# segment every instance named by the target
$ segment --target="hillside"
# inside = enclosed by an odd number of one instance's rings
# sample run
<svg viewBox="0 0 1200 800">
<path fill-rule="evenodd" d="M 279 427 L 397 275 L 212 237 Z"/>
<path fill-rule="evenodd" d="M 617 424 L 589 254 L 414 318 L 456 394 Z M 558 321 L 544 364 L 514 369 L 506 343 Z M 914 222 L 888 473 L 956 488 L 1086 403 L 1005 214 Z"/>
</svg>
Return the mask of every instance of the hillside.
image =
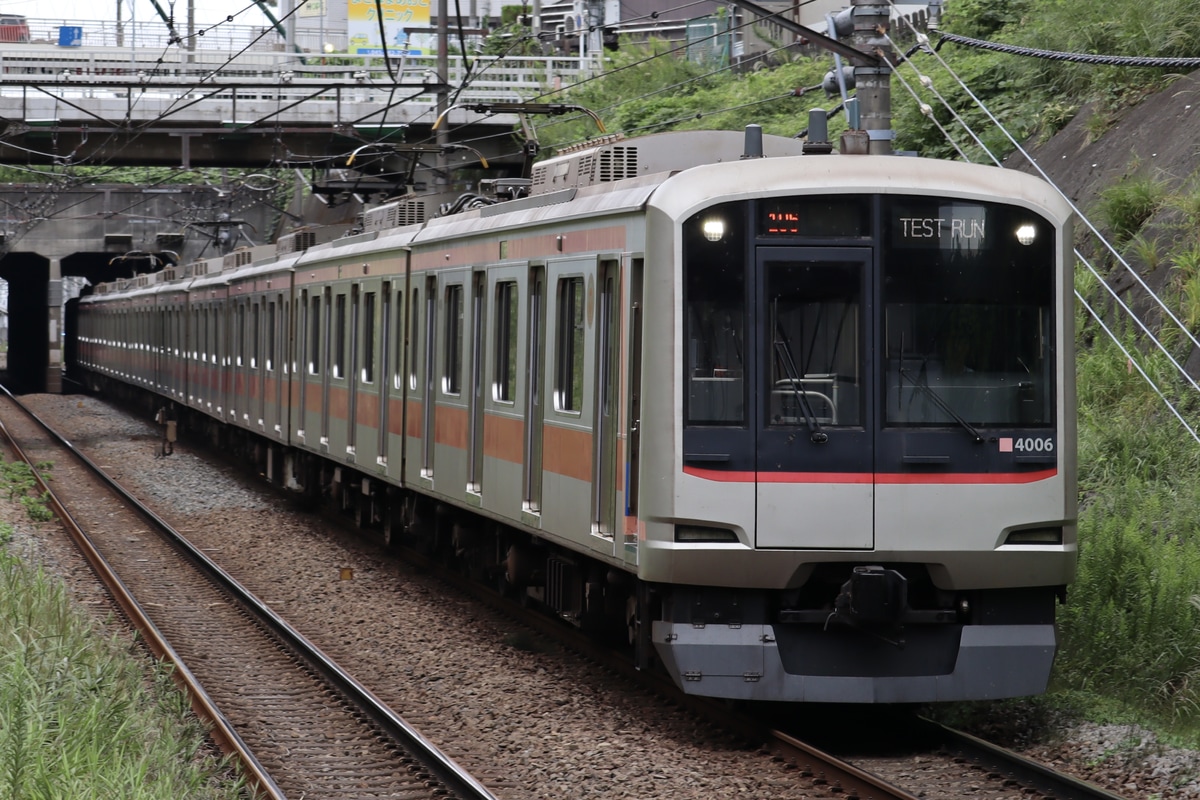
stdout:
<svg viewBox="0 0 1200 800">
<path fill-rule="evenodd" d="M 1139 173 L 1165 178 L 1173 184 L 1181 185 L 1187 182 L 1200 166 L 1200 71 L 1181 78 L 1136 106 L 1125 108 L 1117 119 L 1111 121 L 1098 137 L 1092 132 L 1103 124 L 1097 118 L 1096 103 L 1088 104 L 1059 132 L 1043 144 L 1033 146 L 1029 152 L 1085 214 L 1093 206 L 1100 191 L 1129 175 Z M 1033 172 L 1024 158 L 1016 153 L 1006 166 Z"/>
</svg>

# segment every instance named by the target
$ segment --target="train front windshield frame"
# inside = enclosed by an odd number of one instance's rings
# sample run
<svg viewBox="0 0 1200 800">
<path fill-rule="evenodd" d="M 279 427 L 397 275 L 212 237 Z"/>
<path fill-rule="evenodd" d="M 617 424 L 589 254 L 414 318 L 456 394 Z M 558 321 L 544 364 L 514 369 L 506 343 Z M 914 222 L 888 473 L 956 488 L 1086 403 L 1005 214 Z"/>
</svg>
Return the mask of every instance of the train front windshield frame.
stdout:
<svg viewBox="0 0 1200 800">
<path fill-rule="evenodd" d="M 763 424 L 806 424 L 803 415 L 781 415 L 766 404 L 778 399 L 780 380 L 805 387 L 806 400 L 839 391 L 839 414 L 814 407 L 809 415 L 827 425 L 856 427 L 871 421 L 884 428 L 943 428 L 961 425 L 1008 428 L 1051 427 L 1055 422 L 1055 271 L 1057 247 L 1055 226 L 1035 212 L 1011 204 L 907 195 L 819 195 L 727 203 L 698 212 L 683 224 L 685 427 L 745 428 L 758 424 L 750 416 L 758 403 Z M 871 248 L 865 281 L 821 296 L 769 296 L 796 287 L 801 267 L 763 262 L 784 280 L 754 268 L 762 247 L 799 249 L 783 252 L 831 254 L 842 248 Z M 805 365 L 806 355 L 837 345 L 839 350 L 817 377 Z M 773 323 L 769 342 L 758 317 L 774 312 L 778 321 L 801 320 L 792 329 Z M 851 396 L 865 402 L 877 397 L 877 414 L 851 414 Z M 766 346 L 780 353 L 756 368 L 755 352 Z M 789 354 L 796 362 L 784 378 L 775 366 Z"/>
<path fill-rule="evenodd" d="M 888 197 L 884 203 L 881 260 L 882 264 L 884 425 L 888 427 L 950 426 L 960 421 L 989 427 L 1038 427 L 1054 425 L 1055 231 L 1047 221 L 1024 209 L 1010 205 L 916 197 Z"/>
</svg>

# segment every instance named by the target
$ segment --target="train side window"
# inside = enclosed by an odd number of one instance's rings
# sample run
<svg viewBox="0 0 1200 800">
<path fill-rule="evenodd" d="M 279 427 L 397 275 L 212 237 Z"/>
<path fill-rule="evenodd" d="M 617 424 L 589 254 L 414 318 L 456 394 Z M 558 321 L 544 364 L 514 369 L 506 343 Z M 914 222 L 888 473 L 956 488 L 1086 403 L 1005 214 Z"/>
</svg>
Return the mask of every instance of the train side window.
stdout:
<svg viewBox="0 0 1200 800">
<path fill-rule="evenodd" d="M 346 339 L 346 329 L 347 311 L 345 294 L 338 294 L 335 301 L 335 318 L 333 328 L 333 332 L 335 339 L 333 351 L 332 378 L 345 378 Z"/>
<path fill-rule="evenodd" d="M 410 391 L 416 391 L 418 384 L 418 367 L 419 361 L 417 356 L 418 352 L 420 328 L 420 292 L 419 288 L 414 288 L 411 293 L 410 312 L 409 367 L 409 387 Z"/>
<path fill-rule="evenodd" d="M 446 287 L 445 298 L 446 316 L 443 382 L 443 393 L 450 395 L 457 395 L 461 393 L 462 352 L 463 340 L 463 285 L 457 284 Z"/>
<path fill-rule="evenodd" d="M 202 326 L 202 335 L 200 355 L 201 360 L 207 362 L 208 329 L 209 317 L 211 314 L 211 310 L 203 315 Z"/>
<path fill-rule="evenodd" d="M 274 360 L 276 345 L 276 303 L 272 301 L 268 303 L 267 314 L 267 349 L 265 357 L 265 365 L 267 371 L 274 371 Z"/>
<path fill-rule="evenodd" d="M 300 318 L 298 322 L 298 331 L 296 339 L 296 349 L 292 351 L 293 358 L 292 365 L 292 372 L 297 373 L 301 368 L 307 372 L 308 354 L 307 349 L 308 343 L 307 334 L 309 322 L 308 310 L 310 305 L 307 291 L 302 291 L 297 303 L 297 311 Z"/>
<path fill-rule="evenodd" d="M 282 371 L 286 375 L 294 372 L 294 357 L 290 345 L 290 339 L 285 333 L 291 330 L 292 323 L 291 316 L 294 312 L 292 301 L 281 296 L 280 301 L 280 328 L 279 332 L 280 342 L 280 347 L 278 355 Z"/>
<path fill-rule="evenodd" d="M 386 363 L 390 358 L 393 365 L 392 374 L 392 388 L 396 390 L 403 390 L 403 379 L 406 351 L 404 346 L 406 329 L 404 312 L 405 290 L 401 288 L 396 291 L 390 307 L 394 307 L 396 311 L 394 315 L 388 310 L 390 305 L 385 305 L 384 313 L 383 336 L 388 337 L 394 336 L 393 356 L 384 355 L 384 359 Z"/>
<path fill-rule="evenodd" d="M 321 318 L 320 311 L 320 299 L 319 295 L 314 295 L 311 300 L 310 331 L 310 340 L 308 370 L 311 375 L 320 375 Z"/>
<path fill-rule="evenodd" d="M 517 284 L 514 280 L 498 283 L 496 294 L 496 338 L 494 388 L 494 397 L 496 401 L 511 403 L 515 400 L 515 393 L 517 373 L 517 337 L 516 332 L 518 321 Z"/>
<path fill-rule="evenodd" d="M 374 383 L 375 363 L 375 316 L 376 292 L 366 292 L 363 298 L 363 363 L 361 369 L 361 382 L 368 384 Z"/>
<path fill-rule="evenodd" d="M 584 286 L 582 276 L 560 280 L 558 291 L 558 305 L 557 346 L 555 398 L 556 410 L 561 411 L 580 412 L 582 407 L 584 355 Z"/>
<path fill-rule="evenodd" d="M 198 358 L 199 346 L 198 332 L 200 327 L 200 318 L 201 312 L 198 308 L 189 320 L 191 350 L 189 350 L 191 360 L 195 362 Z M 118 330 L 122 327 L 121 320 L 118 320 Z M 124 341 L 118 338 L 117 342 Z"/>
<path fill-rule="evenodd" d="M 218 309 L 214 306 L 211 313 L 210 340 L 211 363 L 218 364 L 217 340 L 218 341 L 219 322 L 218 321 L 220 317 Z"/>
<path fill-rule="evenodd" d="M 244 316 L 244 310 L 240 304 L 234 308 L 234 329 L 233 334 L 234 338 L 233 347 L 234 362 L 235 366 L 240 367 L 243 365 Z"/>
<path fill-rule="evenodd" d="M 254 303 L 251 310 L 251 329 L 252 343 L 250 355 L 250 367 L 256 370 L 258 366 L 261 350 L 260 303 Z"/>
</svg>

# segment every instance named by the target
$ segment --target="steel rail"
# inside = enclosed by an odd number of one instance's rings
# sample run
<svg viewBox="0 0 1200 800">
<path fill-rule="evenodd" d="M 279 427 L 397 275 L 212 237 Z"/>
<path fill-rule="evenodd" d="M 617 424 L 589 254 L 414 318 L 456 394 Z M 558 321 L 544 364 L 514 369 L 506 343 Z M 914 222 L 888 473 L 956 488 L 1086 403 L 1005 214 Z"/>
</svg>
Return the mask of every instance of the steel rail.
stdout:
<svg viewBox="0 0 1200 800">
<path fill-rule="evenodd" d="M 387 734 L 399 742 L 451 791 L 458 797 L 468 800 L 498 800 L 488 789 L 397 714 L 372 692 L 343 670 L 315 644 L 301 634 L 202 552 L 193 546 L 152 510 L 130 494 L 94 462 L 17 400 L 4 386 L 0 390 L 116 493 L 131 504 L 146 521 L 161 530 L 181 552 L 233 596 L 264 625 L 281 639 L 295 655 L 307 662 L 318 674 L 340 691 Z"/>
<path fill-rule="evenodd" d="M 39 473 L 5 425 L 0 421 L 0 432 L 18 457 L 30 467 L 35 480 L 61 524 L 104 584 L 110 595 L 126 617 L 142 636 L 155 657 L 172 665 L 172 678 L 189 699 L 193 712 L 210 726 L 209 734 L 224 754 L 237 759 L 246 779 L 258 796 L 275 800 L 286 800 L 286 796 L 213 701 L 186 664 L 128 590 L 126 586 Z M 61 443 L 66 443 L 10 393 L 6 387 L 0 386 L 0 391 L 21 410 L 26 413 Z"/>
<path fill-rule="evenodd" d="M 797 763 L 802 775 L 820 786 L 827 786 L 840 795 L 855 800 L 920 800 L 917 796 L 810 744 L 781 731 L 771 729 L 716 700 L 684 694 L 664 674 L 640 670 L 612 649 L 538 610 L 519 606 L 489 588 L 454 571 L 435 559 L 410 548 L 394 546 L 406 561 L 435 576 L 444 583 L 541 634 L 568 647 L 625 679 L 635 681 L 648 690 L 667 698 L 680 707 L 709 720 L 750 741 L 763 741 L 777 756 Z"/>
<path fill-rule="evenodd" d="M 777 730 L 770 732 L 775 741 L 775 749 L 785 754 L 808 759 L 806 770 L 839 792 L 860 800 L 920 800 L 917 796 L 869 772 L 822 751 L 784 732 Z"/>
<path fill-rule="evenodd" d="M 1045 765 L 967 733 L 959 731 L 923 717 L 916 717 L 919 721 L 929 727 L 933 734 L 945 742 L 947 747 L 978 763 L 985 764 L 996 771 L 1005 773 L 1024 785 L 1034 787 L 1057 800 L 1125 800 L 1125 798 L 1088 782 L 1052 769 Z"/>
</svg>

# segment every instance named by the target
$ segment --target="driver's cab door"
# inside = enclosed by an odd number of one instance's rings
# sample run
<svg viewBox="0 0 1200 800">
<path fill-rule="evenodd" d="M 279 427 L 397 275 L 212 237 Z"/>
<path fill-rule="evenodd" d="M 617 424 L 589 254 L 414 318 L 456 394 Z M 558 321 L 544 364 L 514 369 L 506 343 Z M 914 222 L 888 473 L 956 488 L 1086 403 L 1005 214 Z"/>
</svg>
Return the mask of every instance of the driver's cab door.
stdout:
<svg viewBox="0 0 1200 800">
<path fill-rule="evenodd" d="M 872 359 L 869 347 L 872 294 L 870 287 L 871 248 L 823 248 L 757 247 L 754 310 L 758 382 L 750 393 L 754 406 L 756 485 L 757 548 L 871 549 L 874 544 L 874 412 L 868 388 Z"/>
</svg>

